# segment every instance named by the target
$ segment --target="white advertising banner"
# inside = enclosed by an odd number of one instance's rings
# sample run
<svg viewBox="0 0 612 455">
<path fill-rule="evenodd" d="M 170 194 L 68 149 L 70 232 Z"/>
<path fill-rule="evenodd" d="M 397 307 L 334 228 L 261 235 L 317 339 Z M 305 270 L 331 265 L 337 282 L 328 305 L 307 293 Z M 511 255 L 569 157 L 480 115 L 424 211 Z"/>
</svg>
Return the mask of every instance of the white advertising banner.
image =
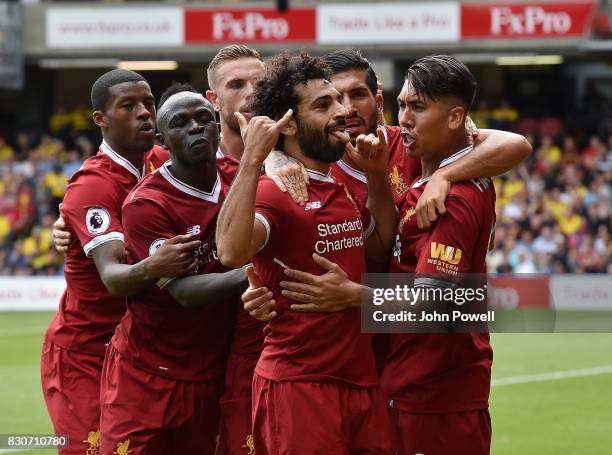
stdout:
<svg viewBox="0 0 612 455">
<path fill-rule="evenodd" d="M 573 275 L 553 275 L 551 278 L 551 292 L 554 308 L 560 310 L 612 310 L 612 276 L 604 274 L 585 274 L 579 275 L 575 274 Z"/>
<path fill-rule="evenodd" d="M 460 6 L 458 2 L 434 2 L 430 3 L 408 3 L 338 4 L 319 5 L 317 9 L 317 42 L 321 44 L 373 44 L 396 43 L 445 42 L 457 42 L 460 38 Z"/>
<path fill-rule="evenodd" d="M 22 277 L 2 276 L 0 279 L 0 311 L 25 311 L 56 310 L 61 296 L 67 286 L 64 277 Z"/>
<path fill-rule="evenodd" d="M 135 47 L 182 46 L 184 39 L 184 17 L 182 7 L 148 7 L 144 9 L 140 7 L 68 8 L 48 8 L 46 12 L 46 43 L 49 48 L 100 48 Z"/>
</svg>

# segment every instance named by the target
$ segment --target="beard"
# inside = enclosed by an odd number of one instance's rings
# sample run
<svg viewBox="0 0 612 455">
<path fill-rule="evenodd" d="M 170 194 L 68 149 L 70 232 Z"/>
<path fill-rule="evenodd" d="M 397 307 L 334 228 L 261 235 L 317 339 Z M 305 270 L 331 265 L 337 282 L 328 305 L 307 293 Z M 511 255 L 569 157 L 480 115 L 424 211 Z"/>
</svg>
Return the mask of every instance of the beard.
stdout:
<svg viewBox="0 0 612 455">
<path fill-rule="evenodd" d="M 379 111 L 375 110 L 369 119 L 363 119 L 363 121 L 366 131 L 364 134 L 368 135 L 369 134 L 375 134 L 376 136 L 376 131 L 378 127 L 378 112 Z M 350 143 L 354 146 L 356 146 L 356 140 L 358 136 L 354 136 L 356 137 L 351 137 Z"/>
<path fill-rule="evenodd" d="M 332 163 L 338 161 L 344 154 L 346 145 L 338 141 L 331 141 L 327 133 L 328 129 L 345 125 L 344 121 L 334 123 L 323 131 L 313 128 L 305 122 L 300 121 L 296 116 L 296 120 L 298 131 L 298 142 L 302 151 L 306 156 L 315 160 L 327 163 Z"/>
</svg>

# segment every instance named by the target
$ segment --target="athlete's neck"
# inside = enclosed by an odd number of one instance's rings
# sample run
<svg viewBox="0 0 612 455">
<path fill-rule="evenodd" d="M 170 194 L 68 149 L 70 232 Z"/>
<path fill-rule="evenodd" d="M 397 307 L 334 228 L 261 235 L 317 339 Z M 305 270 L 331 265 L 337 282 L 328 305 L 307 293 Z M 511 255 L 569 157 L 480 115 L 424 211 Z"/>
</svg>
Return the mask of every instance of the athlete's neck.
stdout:
<svg viewBox="0 0 612 455">
<path fill-rule="evenodd" d="M 169 171 L 175 178 L 184 183 L 205 192 L 209 192 L 213 189 L 217 176 L 217 170 L 216 159 L 213 159 L 202 164 L 203 165 L 184 164 L 178 161 L 175 157 L 171 155 L 171 160 L 172 164 L 169 168 Z"/>
<path fill-rule="evenodd" d="M 220 143 L 220 148 L 223 154 L 228 155 L 234 158 L 239 161 L 243 154 L 244 148 L 244 144 L 241 135 L 232 130 L 221 118 L 221 131 L 222 135 Z"/>
<path fill-rule="evenodd" d="M 284 145 L 285 145 L 285 153 L 303 164 L 306 169 L 310 169 L 324 174 L 328 173 L 330 169 L 330 163 L 325 162 L 313 159 L 305 155 L 301 149 L 297 141 L 287 140 L 289 138 L 286 137 Z"/>
<path fill-rule="evenodd" d="M 104 140 L 112 150 L 127 160 L 141 173 L 143 168 L 144 162 L 144 152 L 136 151 L 129 151 L 124 149 L 119 146 L 110 138 L 103 134 L 103 138 Z"/>
<path fill-rule="evenodd" d="M 428 153 L 421 158 L 422 177 L 429 177 L 439 168 L 442 161 L 462 149 L 470 145 L 467 137 L 462 131 L 461 134 L 457 134 L 454 138 L 439 151 Z"/>
</svg>

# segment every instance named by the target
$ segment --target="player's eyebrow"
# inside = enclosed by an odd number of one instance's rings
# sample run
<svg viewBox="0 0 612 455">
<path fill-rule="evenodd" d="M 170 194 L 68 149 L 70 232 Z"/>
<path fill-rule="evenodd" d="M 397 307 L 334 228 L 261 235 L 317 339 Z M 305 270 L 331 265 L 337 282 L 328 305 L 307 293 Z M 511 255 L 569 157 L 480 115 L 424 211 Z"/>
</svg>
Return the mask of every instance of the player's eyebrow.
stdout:
<svg viewBox="0 0 612 455">
<path fill-rule="evenodd" d="M 314 105 L 319 102 L 324 101 L 332 101 L 334 98 L 329 94 L 325 94 L 315 98 L 310 104 L 311 106 Z"/>
<path fill-rule="evenodd" d="M 243 78 L 233 78 L 229 80 L 224 84 L 227 86 L 236 83 L 241 83 L 245 82 L 245 79 Z"/>
</svg>

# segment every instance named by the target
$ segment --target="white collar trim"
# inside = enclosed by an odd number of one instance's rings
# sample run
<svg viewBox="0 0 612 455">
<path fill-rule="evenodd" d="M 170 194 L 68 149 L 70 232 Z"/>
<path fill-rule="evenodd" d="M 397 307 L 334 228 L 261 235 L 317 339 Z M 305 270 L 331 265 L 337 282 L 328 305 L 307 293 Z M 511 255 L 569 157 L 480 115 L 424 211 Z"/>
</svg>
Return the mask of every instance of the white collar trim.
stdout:
<svg viewBox="0 0 612 455">
<path fill-rule="evenodd" d="M 306 169 L 307 172 L 310 180 L 311 179 L 326 182 L 333 183 L 335 182 L 331 176 L 331 170 L 326 174 L 316 171 L 310 169 Z"/>
<path fill-rule="evenodd" d="M 362 182 L 367 184 L 367 177 L 365 173 L 354 168 L 349 165 L 341 159 L 336 163 L 345 173 Z"/>
<path fill-rule="evenodd" d="M 223 158 L 225 156 L 220 147 L 218 147 L 216 154 L 216 158 L 219 159 Z"/>
<path fill-rule="evenodd" d="M 458 160 L 473 150 L 473 145 L 469 145 L 463 149 L 462 149 L 450 156 L 443 160 L 440 164 L 438 169 L 446 166 Z M 425 177 L 420 179 L 413 183 L 412 188 L 417 188 L 430 179 L 430 177 Z"/>
<path fill-rule="evenodd" d="M 142 173 L 137 170 L 134 165 L 111 148 L 104 139 L 100 147 L 103 153 L 116 163 L 134 175 L 138 180 L 142 179 L 145 172 L 145 167 L 144 162 Z"/>
<path fill-rule="evenodd" d="M 159 173 L 172 185 L 179 190 L 194 197 L 202 199 L 216 204 L 218 202 L 221 189 L 221 181 L 218 172 L 216 174 L 216 180 L 211 192 L 205 192 L 189 185 L 175 178 L 170 172 L 168 168 L 171 164 L 169 160 L 159 169 Z"/>
</svg>

